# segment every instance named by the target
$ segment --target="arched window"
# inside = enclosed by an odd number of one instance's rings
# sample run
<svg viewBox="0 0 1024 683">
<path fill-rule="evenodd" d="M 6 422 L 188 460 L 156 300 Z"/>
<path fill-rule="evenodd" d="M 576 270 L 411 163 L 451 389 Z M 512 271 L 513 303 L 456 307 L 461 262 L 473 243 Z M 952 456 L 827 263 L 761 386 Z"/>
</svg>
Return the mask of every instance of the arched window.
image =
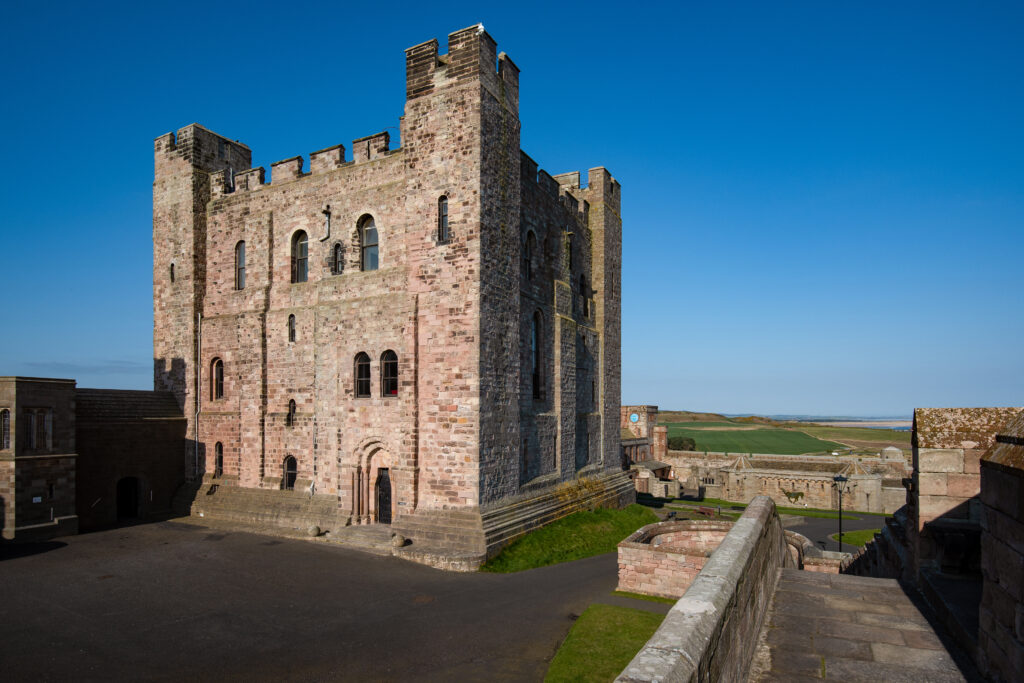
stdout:
<svg viewBox="0 0 1024 683">
<path fill-rule="evenodd" d="M 218 358 L 212 361 L 211 368 L 211 396 L 213 400 L 223 399 L 224 395 L 224 365 L 222 360 Z"/>
<path fill-rule="evenodd" d="M 361 270 L 366 271 L 370 271 L 377 270 L 379 266 L 378 251 L 378 234 L 374 220 L 371 216 L 366 216 L 362 222 L 359 229 L 359 233 L 361 249 Z"/>
<path fill-rule="evenodd" d="M 529 231 L 527 235 L 523 253 L 523 268 L 525 277 L 527 281 L 533 280 L 533 263 L 534 253 L 536 249 L 536 238 L 533 232 Z"/>
<path fill-rule="evenodd" d="M 543 320 L 540 312 L 536 311 L 531 322 L 531 336 L 530 341 L 532 372 L 532 391 L 534 399 L 543 399 L 542 372 L 542 353 L 541 349 L 542 339 L 542 326 Z"/>
<path fill-rule="evenodd" d="M 442 195 L 438 200 L 438 227 L 437 238 L 439 242 L 444 243 L 449 241 L 450 236 L 449 229 L 448 206 L 448 198 Z"/>
<path fill-rule="evenodd" d="M 586 280 L 585 275 L 581 274 L 579 280 L 579 292 L 581 300 L 581 309 L 583 317 L 589 317 L 589 293 Z"/>
<path fill-rule="evenodd" d="M 308 245 L 307 236 L 304 231 L 297 231 L 293 237 L 291 243 L 291 282 L 296 283 L 307 282 L 308 278 Z"/>
<path fill-rule="evenodd" d="M 333 248 L 331 262 L 331 270 L 332 274 L 337 275 L 342 274 L 344 265 L 344 253 L 342 243 L 336 243 Z"/>
<path fill-rule="evenodd" d="M 235 290 L 241 290 L 245 288 L 246 270 L 246 262 L 245 241 L 239 241 L 235 248 Z"/>
<path fill-rule="evenodd" d="M 297 408 L 295 400 L 291 399 L 288 404 L 288 411 L 286 417 L 286 426 L 290 427 L 294 426 L 296 418 L 296 408 Z"/>
<path fill-rule="evenodd" d="M 288 342 L 296 342 L 296 319 L 294 314 L 290 314 L 288 318 L 287 326 L 288 334 Z"/>
<path fill-rule="evenodd" d="M 293 490 L 294 488 L 297 476 L 297 461 L 295 457 L 291 456 L 287 456 L 284 461 L 283 468 L 283 479 L 282 483 L 285 490 Z"/>
<path fill-rule="evenodd" d="M 394 351 L 389 350 L 382 353 L 381 362 L 381 379 L 382 397 L 398 396 L 398 358 Z"/>
<path fill-rule="evenodd" d="M 356 397 L 368 397 L 371 395 L 370 372 L 370 359 L 367 354 L 360 352 L 355 358 L 354 366 L 355 386 L 355 393 Z"/>
<path fill-rule="evenodd" d="M 215 458 L 214 477 L 219 477 L 223 476 L 223 445 L 220 441 L 215 444 Z"/>
<path fill-rule="evenodd" d="M 4 409 L 0 411 L 0 450 L 10 449 L 10 410 Z"/>
</svg>

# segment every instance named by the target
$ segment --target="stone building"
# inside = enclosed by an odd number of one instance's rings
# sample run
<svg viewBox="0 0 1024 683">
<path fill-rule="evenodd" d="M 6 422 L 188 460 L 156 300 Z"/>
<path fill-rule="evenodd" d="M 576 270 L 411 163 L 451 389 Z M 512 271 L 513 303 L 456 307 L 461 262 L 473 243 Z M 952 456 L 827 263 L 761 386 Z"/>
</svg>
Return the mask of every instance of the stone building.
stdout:
<svg viewBox="0 0 1024 683">
<path fill-rule="evenodd" d="M 388 132 L 353 141 L 350 160 L 339 143 L 310 154 L 274 163 L 269 181 L 263 168 L 252 168 L 249 147 L 194 124 L 155 139 L 154 226 L 154 385 L 174 393 L 188 418 L 188 474 L 198 487 L 191 509 L 289 525 L 313 522 L 332 530 L 348 524 L 388 523 L 422 547 L 482 557 L 510 538 L 582 504 L 621 504 L 632 494 L 619 454 L 621 187 L 604 168 L 552 176 L 520 150 L 519 70 L 481 26 L 450 33 L 445 55 L 435 39 L 406 50 L 406 105 L 400 121 L 401 147 L 392 149 Z"/>
<path fill-rule="evenodd" d="M 166 392 L 107 390 L 77 388 L 74 379 L 0 377 L 0 526 L 4 539 L 30 540 L 70 534 L 171 512 L 173 494 L 184 483 L 184 464 L 181 458 L 185 422 L 174 396 Z"/>
<path fill-rule="evenodd" d="M 885 448 L 876 457 L 816 456 L 754 454 L 742 455 L 705 452 L 669 451 L 663 460 L 673 467 L 673 474 L 688 489 L 701 490 L 706 497 L 745 502 L 759 495 L 767 495 L 778 505 L 789 506 L 793 505 L 833 509 L 838 507 L 838 492 L 833 485 L 833 476 L 842 475 L 848 478 L 843 500 L 844 507 L 867 512 L 893 512 L 905 503 L 906 495 L 904 482 L 911 474 L 901 450 L 894 448 Z"/>
</svg>

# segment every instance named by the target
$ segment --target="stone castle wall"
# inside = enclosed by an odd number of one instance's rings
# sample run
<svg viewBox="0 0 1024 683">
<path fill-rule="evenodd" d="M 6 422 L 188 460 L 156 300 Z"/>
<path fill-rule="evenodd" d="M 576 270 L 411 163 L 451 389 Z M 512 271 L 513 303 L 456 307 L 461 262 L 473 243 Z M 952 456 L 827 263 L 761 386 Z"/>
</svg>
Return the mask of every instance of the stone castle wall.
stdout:
<svg viewBox="0 0 1024 683">
<path fill-rule="evenodd" d="M 619 340 L 621 241 L 618 185 L 604 169 L 591 169 L 586 188 L 577 173 L 552 178 L 519 150 L 518 69 L 480 27 L 450 34 L 447 55 L 439 55 L 436 39 L 406 50 L 407 97 L 398 150 L 384 133 L 354 141 L 352 162 L 340 144 L 312 154 L 308 173 L 300 156 L 273 164 L 269 183 L 263 169 L 251 169 L 249 148 L 195 125 L 157 139 L 154 193 L 154 343 L 156 384 L 176 393 L 188 420 L 190 478 L 195 481 L 216 471 L 216 453 L 223 453 L 223 484 L 279 490 L 284 484 L 286 458 L 297 460 L 296 487 L 337 498 L 339 515 L 361 523 L 379 518 L 375 487 L 384 468 L 391 476 L 394 521 L 433 511 L 485 509 L 580 476 L 608 475 L 618 470 Z M 371 218 L 378 232 L 380 268 L 361 268 L 360 227 Z M 292 282 L 292 242 L 301 230 L 308 238 L 308 281 Z M 382 357 L 387 350 L 398 354 L 398 395 L 381 395 Z M 370 357 L 371 397 L 356 396 L 355 357 L 362 352 Z M 245 286 L 236 286 L 236 248 L 245 241 Z M 540 359 L 539 390 L 534 392 L 533 345 L 535 315 Z M 449 235 L 438 232 L 440 198 L 447 200 Z M 223 397 L 214 397 L 214 367 L 224 367 Z"/>
</svg>

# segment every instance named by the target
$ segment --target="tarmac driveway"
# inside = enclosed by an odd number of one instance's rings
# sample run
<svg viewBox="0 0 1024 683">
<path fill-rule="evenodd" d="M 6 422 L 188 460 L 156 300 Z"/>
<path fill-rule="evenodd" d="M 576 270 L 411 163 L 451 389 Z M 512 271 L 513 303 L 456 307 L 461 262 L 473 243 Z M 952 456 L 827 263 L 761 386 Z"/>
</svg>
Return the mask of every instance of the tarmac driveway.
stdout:
<svg viewBox="0 0 1024 683">
<path fill-rule="evenodd" d="M 0 560 L 0 671 L 5 680 L 540 680 L 576 615 L 614 589 L 617 580 L 615 554 L 509 575 L 448 573 L 389 557 L 377 557 L 326 544 L 223 531 L 174 522 L 161 522 L 59 539 L 35 548 L 35 554 L 13 553 L 9 545 Z"/>
</svg>

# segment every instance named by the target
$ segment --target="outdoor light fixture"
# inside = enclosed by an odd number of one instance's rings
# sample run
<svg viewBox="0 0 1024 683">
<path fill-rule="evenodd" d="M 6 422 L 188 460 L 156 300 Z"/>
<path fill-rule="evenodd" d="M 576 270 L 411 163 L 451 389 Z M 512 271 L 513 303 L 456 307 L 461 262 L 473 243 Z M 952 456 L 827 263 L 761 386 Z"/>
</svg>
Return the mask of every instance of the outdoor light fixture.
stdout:
<svg viewBox="0 0 1024 683">
<path fill-rule="evenodd" d="M 838 537 L 839 551 L 842 552 L 842 497 L 845 490 L 845 485 L 848 481 L 848 478 L 840 474 L 833 476 L 834 487 L 838 490 L 839 496 L 839 533 Z"/>
</svg>

